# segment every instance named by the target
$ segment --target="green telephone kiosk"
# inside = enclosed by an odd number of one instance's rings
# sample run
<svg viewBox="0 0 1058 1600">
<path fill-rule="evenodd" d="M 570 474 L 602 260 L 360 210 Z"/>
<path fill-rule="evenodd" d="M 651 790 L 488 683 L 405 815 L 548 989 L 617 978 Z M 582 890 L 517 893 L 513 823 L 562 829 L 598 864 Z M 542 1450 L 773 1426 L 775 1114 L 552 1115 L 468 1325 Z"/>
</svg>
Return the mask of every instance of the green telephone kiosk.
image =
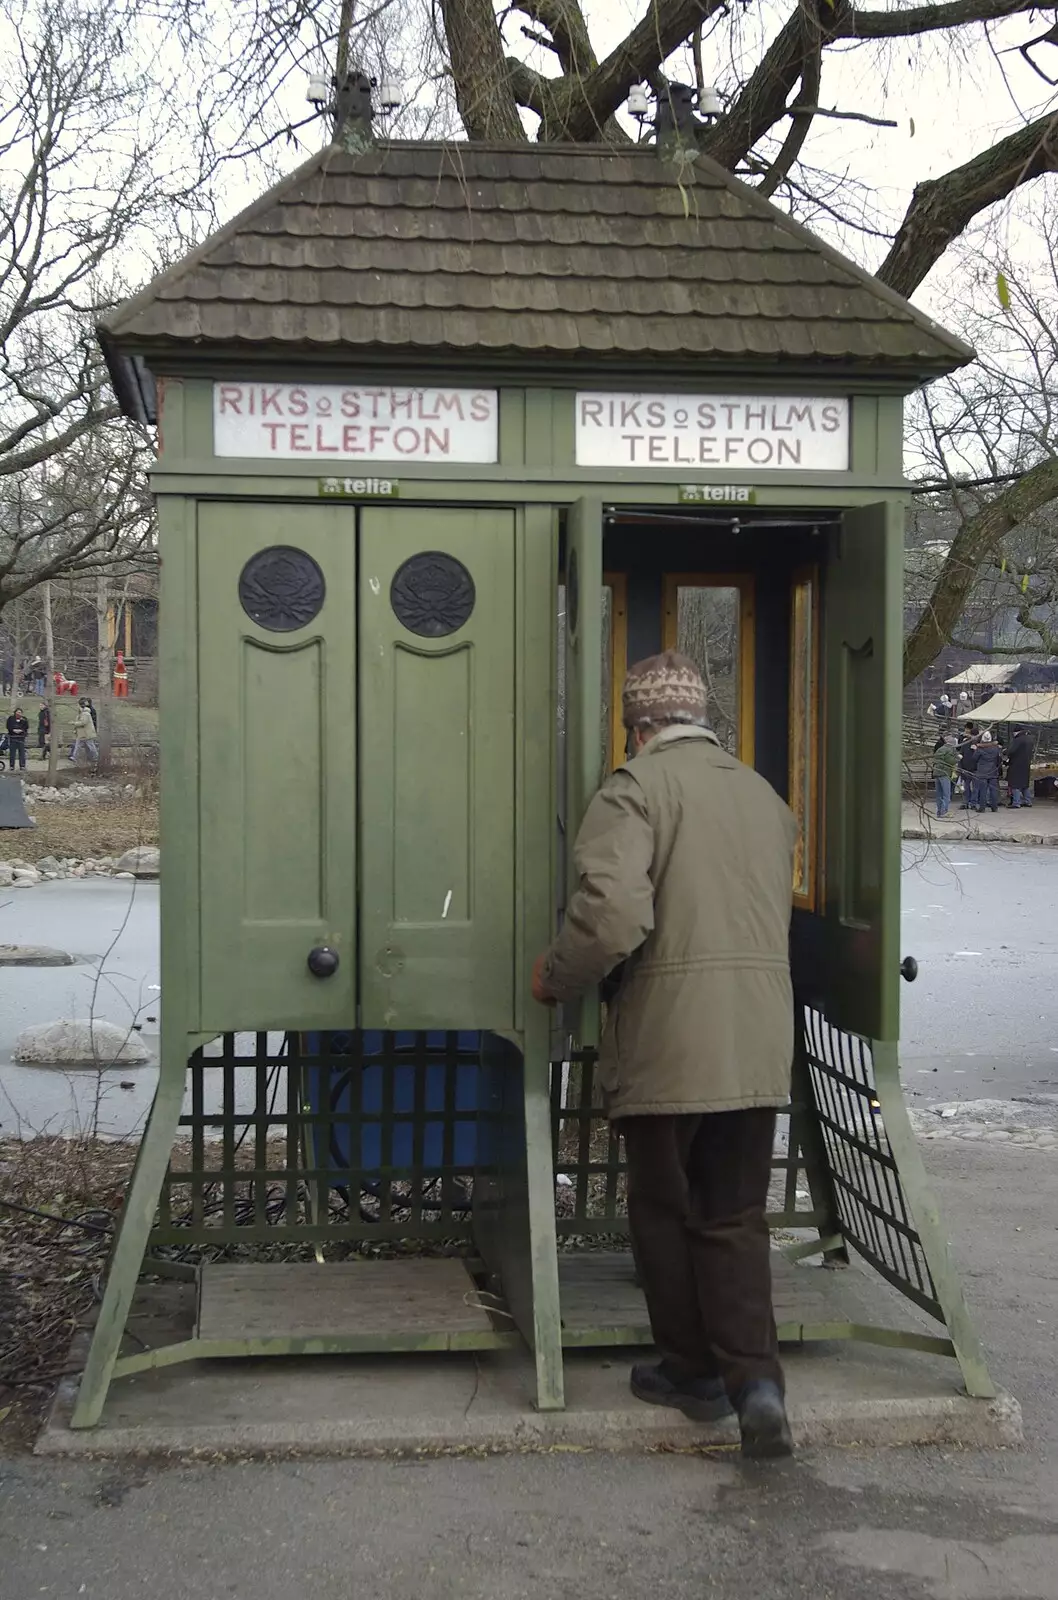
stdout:
<svg viewBox="0 0 1058 1600">
<path fill-rule="evenodd" d="M 956 1355 L 971 1394 L 992 1393 L 908 1127 L 898 1076 L 902 394 L 969 358 L 964 346 L 704 158 L 676 174 L 658 149 L 397 144 L 317 155 L 104 321 L 99 332 L 123 409 L 160 429 L 155 488 L 162 564 L 161 633 L 163 1011 L 159 1084 L 116 1243 L 73 1425 L 97 1423 L 112 1379 L 198 1357 L 524 1347 L 533 1355 L 537 1406 L 562 1406 L 564 1348 L 643 1340 L 646 1317 L 625 1256 L 621 1151 L 596 1102 L 597 1001 L 566 1015 L 559 1044 L 527 984 L 564 904 L 572 836 L 591 792 L 623 754 L 618 693 L 626 664 L 671 644 L 694 654 L 709 681 L 719 735 L 787 796 L 800 824 L 791 947 L 802 1017 L 790 1113 L 776 1158 L 775 1226 L 794 1230 L 797 1254 L 837 1261 L 853 1248 L 939 1324 L 937 1332 L 857 1327 L 785 1301 L 778 1317 L 790 1337 L 856 1335 Z M 179 1342 L 127 1349 L 122 1340 L 139 1273 L 188 1276 L 194 1329 Z M 606 1236 L 612 1250 L 572 1249 L 584 1235 Z"/>
</svg>

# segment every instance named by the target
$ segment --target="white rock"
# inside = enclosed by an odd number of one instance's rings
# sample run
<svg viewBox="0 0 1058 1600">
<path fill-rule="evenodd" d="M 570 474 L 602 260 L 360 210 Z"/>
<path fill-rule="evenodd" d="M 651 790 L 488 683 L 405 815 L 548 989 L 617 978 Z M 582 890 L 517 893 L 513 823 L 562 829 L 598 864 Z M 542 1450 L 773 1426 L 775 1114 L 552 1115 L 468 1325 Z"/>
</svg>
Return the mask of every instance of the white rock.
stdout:
<svg viewBox="0 0 1058 1600">
<path fill-rule="evenodd" d="M 112 874 L 115 879 L 130 880 L 134 881 L 136 877 L 136 873 L 129 871 L 117 871 Z"/>
<path fill-rule="evenodd" d="M 40 859 L 36 864 L 37 870 L 43 873 L 53 873 L 59 870 L 60 862 L 53 856 L 49 855 Z"/>
<path fill-rule="evenodd" d="M 13 868 L 9 862 L 0 862 L 0 887 L 7 887 L 11 886 L 13 880 L 14 874 Z"/>
<path fill-rule="evenodd" d="M 14 877 L 16 882 L 21 880 L 33 883 L 37 883 L 41 881 L 41 874 L 34 868 L 26 867 L 15 869 Z"/>
<path fill-rule="evenodd" d="M 13 1059 L 25 1062 L 79 1066 L 137 1065 L 151 1060 L 150 1053 L 137 1033 L 102 1020 L 88 1019 L 60 1021 L 33 1026 L 22 1031 L 14 1044 Z"/>
<path fill-rule="evenodd" d="M 119 873 L 131 873 L 138 876 L 157 876 L 160 869 L 160 853 L 157 847 L 149 846 L 137 846 L 125 852 L 117 863 Z"/>
</svg>

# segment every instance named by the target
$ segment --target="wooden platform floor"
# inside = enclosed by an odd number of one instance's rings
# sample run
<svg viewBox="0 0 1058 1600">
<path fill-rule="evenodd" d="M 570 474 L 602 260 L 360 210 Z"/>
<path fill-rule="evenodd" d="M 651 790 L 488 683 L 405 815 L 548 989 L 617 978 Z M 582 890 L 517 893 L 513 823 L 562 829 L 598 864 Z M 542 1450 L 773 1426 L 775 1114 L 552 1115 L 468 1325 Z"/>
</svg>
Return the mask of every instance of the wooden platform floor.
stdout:
<svg viewBox="0 0 1058 1600">
<path fill-rule="evenodd" d="M 339 1339 L 346 1349 L 439 1348 L 454 1340 L 465 1348 L 506 1343 L 514 1336 L 509 1317 L 491 1318 L 463 1260 L 422 1258 L 393 1261 L 211 1265 L 202 1270 L 197 1336 L 206 1341 Z M 636 1284 L 631 1252 L 587 1250 L 558 1255 L 563 1344 L 568 1348 L 651 1344 L 651 1335 L 643 1294 Z M 862 1305 L 863 1275 L 788 1263 L 777 1251 L 772 1253 L 774 1307 L 781 1338 L 788 1342 L 835 1324 L 876 1320 L 877 1307 Z"/>
<path fill-rule="evenodd" d="M 389 1336 L 492 1333 L 493 1323 L 478 1301 L 478 1290 L 461 1259 L 419 1259 L 403 1261 L 349 1262 L 210 1265 L 203 1268 L 197 1335 L 204 1340 L 233 1340 L 257 1338 L 344 1338 L 353 1334 L 378 1336 L 383 1341 Z"/>
<path fill-rule="evenodd" d="M 644 1298 L 636 1282 L 631 1252 L 585 1251 L 559 1255 L 559 1273 L 564 1345 L 571 1347 L 604 1343 L 635 1345 L 652 1343 Z M 785 1338 L 799 1338 L 801 1327 L 848 1320 L 848 1308 L 842 1305 L 841 1281 L 845 1274 L 806 1266 L 794 1266 L 776 1251 L 772 1252 L 773 1300 L 776 1319 Z"/>
</svg>

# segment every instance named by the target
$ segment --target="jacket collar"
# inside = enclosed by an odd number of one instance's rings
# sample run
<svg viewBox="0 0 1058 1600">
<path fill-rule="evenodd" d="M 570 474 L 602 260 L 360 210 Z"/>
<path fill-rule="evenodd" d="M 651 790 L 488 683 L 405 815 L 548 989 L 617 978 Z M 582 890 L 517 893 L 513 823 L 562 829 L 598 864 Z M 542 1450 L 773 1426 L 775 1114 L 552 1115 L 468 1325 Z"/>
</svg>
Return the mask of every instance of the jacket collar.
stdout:
<svg viewBox="0 0 1058 1600">
<path fill-rule="evenodd" d="M 650 740 L 638 754 L 642 756 L 657 753 L 675 743 L 687 740 L 707 740 L 719 747 L 720 742 L 713 730 L 701 726 L 674 724 L 663 729 Z"/>
</svg>

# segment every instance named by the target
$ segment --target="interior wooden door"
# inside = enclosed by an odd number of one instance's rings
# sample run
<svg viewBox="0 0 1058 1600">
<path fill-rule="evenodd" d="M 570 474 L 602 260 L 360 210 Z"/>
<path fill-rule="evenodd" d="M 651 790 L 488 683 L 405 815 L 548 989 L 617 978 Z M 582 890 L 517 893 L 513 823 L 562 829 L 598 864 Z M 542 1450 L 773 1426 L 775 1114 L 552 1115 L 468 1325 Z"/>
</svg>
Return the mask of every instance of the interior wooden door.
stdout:
<svg viewBox="0 0 1058 1600">
<path fill-rule="evenodd" d="M 705 680 L 711 724 L 724 748 L 751 766 L 754 762 L 754 583 L 748 574 L 667 573 L 663 585 L 663 649 L 677 650 L 693 659 Z"/>
</svg>

